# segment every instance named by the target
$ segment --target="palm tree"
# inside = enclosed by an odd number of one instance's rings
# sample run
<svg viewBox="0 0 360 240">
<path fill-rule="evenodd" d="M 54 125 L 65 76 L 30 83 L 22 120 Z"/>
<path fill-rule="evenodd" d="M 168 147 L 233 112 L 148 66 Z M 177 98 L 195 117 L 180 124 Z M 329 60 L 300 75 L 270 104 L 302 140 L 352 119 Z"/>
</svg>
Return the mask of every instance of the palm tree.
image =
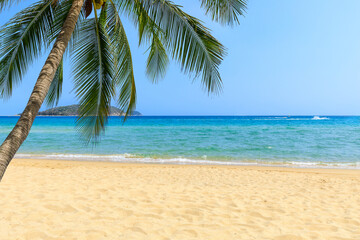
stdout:
<svg viewBox="0 0 360 240">
<path fill-rule="evenodd" d="M 28 67 L 41 52 L 52 45 L 51 51 L 41 71 L 28 102 L 17 123 L 0 147 L 0 180 L 13 157 L 28 135 L 34 120 L 44 100 L 49 105 L 57 105 L 61 93 L 63 78 L 63 56 L 67 48 L 72 58 L 74 70 L 74 88 L 80 104 L 77 124 L 88 141 L 96 141 L 105 128 L 112 99 L 116 99 L 119 106 L 128 116 L 135 107 L 136 92 L 131 52 L 120 16 L 128 17 L 133 21 L 139 36 L 139 44 L 147 44 L 149 47 L 146 70 L 148 77 L 155 82 L 164 77 L 169 61 L 168 54 L 181 64 L 183 72 L 201 77 L 202 82 L 208 92 L 219 92 L 222 83 L 218 68 L 225 54 L 225 48 L 211 35 L 210 31 L 196 18 L 184 12 L 181 7 L 168 0 L 40 0 L 21 11 L 0 29 L 0 98 L 6 98 L 11 96 L 14 86 L 19 84 Z M 246 7 L 246 0 L 200 0 L 201 5 L 213 20 L 225 25 L 234 25 L 239 23 L 239 17 L 244 14 Z M 16 3 L 22 0 L 0 0 L 0 12 Z"/>
</svg>

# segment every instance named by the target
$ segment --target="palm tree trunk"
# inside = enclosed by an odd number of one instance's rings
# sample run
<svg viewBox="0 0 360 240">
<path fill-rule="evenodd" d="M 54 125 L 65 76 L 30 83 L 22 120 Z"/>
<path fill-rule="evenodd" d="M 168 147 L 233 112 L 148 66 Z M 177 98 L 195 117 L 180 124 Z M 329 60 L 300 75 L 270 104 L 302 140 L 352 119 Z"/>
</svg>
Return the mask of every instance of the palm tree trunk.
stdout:
<svg viewBox="0 0 360 240">
<path fill-rule="evenodd" d="M 64 53 L 73 32 L 81 10 L 84 0 L 74 0 L 71 8 L 58 37 L 42 69 L 26 106 L 17 123 L 0 147 L 0 182 L 7 167 L 17 151 L 28 135 L 34 120 L 48 92 L 50 86 Z"/>
</svg>

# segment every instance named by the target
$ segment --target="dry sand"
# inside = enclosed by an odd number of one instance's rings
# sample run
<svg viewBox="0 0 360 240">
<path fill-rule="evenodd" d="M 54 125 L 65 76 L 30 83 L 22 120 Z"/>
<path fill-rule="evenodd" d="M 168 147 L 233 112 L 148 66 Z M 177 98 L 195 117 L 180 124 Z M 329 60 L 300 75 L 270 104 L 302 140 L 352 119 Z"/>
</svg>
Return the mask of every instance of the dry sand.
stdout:
<svg viewBox="0 0 360 240">
<path fill-rule="evenodd" d="M 35 160 L 24 160 L 16 159 L 12 163 L 0 185 L 0 239 L 87 239 L 125 239 L 178 239 L 187 240 L 194 239 L 215 240 L 236 239 L 271 239 L 282 240 L 315 239 L 327 240 L 338 239 L 360 239 L 360 171 L 352 170 L 321 170 L 253 167 L 198 166 L 155 165 Z"/>
</svg>

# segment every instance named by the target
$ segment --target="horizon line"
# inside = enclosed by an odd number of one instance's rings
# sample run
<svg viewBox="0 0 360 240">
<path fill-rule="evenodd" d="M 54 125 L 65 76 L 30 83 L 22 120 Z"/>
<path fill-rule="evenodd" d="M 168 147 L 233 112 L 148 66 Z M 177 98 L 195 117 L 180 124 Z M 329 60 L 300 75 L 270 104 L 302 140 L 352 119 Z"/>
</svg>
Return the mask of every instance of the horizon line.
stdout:
<svg viewBox="0 0 360 240">
<path fill-rule="evenodd" d="M 278 117 L 276 116 L 285 117 L 295 117 L 316 116 L 330 116 L 328 117 L 346 116 L 351 117 L 360 116 L 360 114 L 356 115 L 346 114 L 344 115 L 338 114 L 295 114 L 291 115 L 287 114 L 278 114 L 280 115 L 274 114 L 264 114 L 266 115 L 258 114 L 252 114 L 250 115 L 242 114 L 228 115 L 230 114 L 220 115 L 222 114 L 214 115 L 163 115 L 146 115 L 142 114 L 141 116 L 127 116 L 130 117 L 193 117 L 217 117 L 215 116 L 222 117 L 253 117 L 272 117 L 270 116 Z M 77 115 L 67 115 L 69 116 L 63 115 L 38 115 L 35 117 L 77 117 Z M 16 115 L 0 115 L 0 117 L 19 117 L 20 115 L 18 114 Z M 108 116 L 111 117 L 124 117 L 122 116 Z"/>
</svg>

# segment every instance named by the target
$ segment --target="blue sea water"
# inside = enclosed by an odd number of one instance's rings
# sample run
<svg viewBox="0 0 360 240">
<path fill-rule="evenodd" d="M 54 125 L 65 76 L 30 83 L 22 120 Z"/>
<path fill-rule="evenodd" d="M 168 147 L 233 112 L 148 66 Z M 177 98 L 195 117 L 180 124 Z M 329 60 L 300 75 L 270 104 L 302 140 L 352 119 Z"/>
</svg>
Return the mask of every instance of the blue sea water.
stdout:
<svg viewBox="0 0 360 240">
<path fill-rule="evenodd" d="M 29 136 L 15 157 L 30 158 L 93 160 L 106 161 L 196 164 L 274 165 L 313 167 L 360 168 L 360 117 L 336 116 L 245 116 L 196 116 L 187 117 L 163 116 L 159 117 L 143 116 L 143 117 L 130 117 L 124 125 L 121 117 L 111 117 L 104 136 L 96 146 L 84 144 L 75 126 L 76 117 L 37 117 L 35 121 Z M 16 123 L 18 117 L 0 117 L 0 140 L 3 141 Z"/>
</svg>

